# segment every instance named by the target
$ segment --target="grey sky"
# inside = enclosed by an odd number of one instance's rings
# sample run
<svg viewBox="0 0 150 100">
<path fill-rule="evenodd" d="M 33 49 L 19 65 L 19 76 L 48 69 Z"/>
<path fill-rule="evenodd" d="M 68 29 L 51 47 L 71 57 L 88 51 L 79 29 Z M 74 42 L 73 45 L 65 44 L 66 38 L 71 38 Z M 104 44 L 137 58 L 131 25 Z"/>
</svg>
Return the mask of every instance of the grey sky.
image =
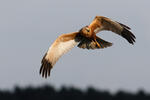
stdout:
<svg viewBox="0 0 150 100">
<path fill-rule="evenodd" d="M 85 88 L 90 85 L 95 87 L 99 89 L 107 89 L 113 91 L 115 91 L 119 89 L 123 89 L 132 91 L 136 91 L 141 88 L 145 89 L 145 90 L 150 92 L 150 52 L 150 32 L 149 28 L 150 24 L 150 12 L 149 14 L 150 6 L 150 0 L 123 0 L 112 0 L 114 1 L 106 0 L 47 0 L 0 0 L 0 50 L 1 48 L 0 57 L 0 89 L 9 89 L 16 85 L 23 86 L 32 85 L 36 86 L 41 85 L 46 83 L 51 84 L 57 87 L 64 85 L 72 85 L 78 87 Z M 106 40 L 114 43 L 112 47 L 101 50 L 96 50 L 92 51 L 80 49 L 76 47 L 72 49 L 69 53 L 65 54 L 57 63 L 51 73 L 51 77 L 47 79 L 43 79 L 39 74 L 40 63 L 43 56 L 51 44 L 60 34 L 65 33 L 77 31 L 84 26 L 89 24 L 93 19 L 96 15 L 100 15 L 108 17 L 125 24 L 130 26 L 133 32 L 137 38 L 134 46 L 130 45 L 127 41 L 119 36 L 114 34 L 111 32 L 102 32 L 97 35 L 101 37 Z"/>
</svg>

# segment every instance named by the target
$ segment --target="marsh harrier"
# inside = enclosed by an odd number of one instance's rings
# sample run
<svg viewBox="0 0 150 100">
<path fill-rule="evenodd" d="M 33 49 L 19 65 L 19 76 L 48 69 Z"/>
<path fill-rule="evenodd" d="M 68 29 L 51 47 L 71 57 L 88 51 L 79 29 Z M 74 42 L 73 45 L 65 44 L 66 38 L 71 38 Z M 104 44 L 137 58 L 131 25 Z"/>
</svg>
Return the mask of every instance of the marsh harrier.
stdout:
<svg viewBox="0 0 150 100">
<path fill-rule="evenodd" d="M 123 24 L 116 21 L 114 21 L 108 18 L 101 16 L 96 16 L 95 18 L 90 25 L 86 26 L 82 28 L 77 32 L 74 32 L 60 35 L 52 44 L 43 58 L 41 62 L 40 74 L 42 74 L 42 78 L 43 77 L 47 78 L 47 76 L 50 76 L 50 72 L 53 67 L 58 60 L 62 55 L 66 53 L 75 46 L 77 45 L 79 48 L 88 49 L 96 49 L 105 48 L 113 45 L 109 42 L 104 40 L 97 36 L 95 35 L 99 32 L 104 30 L 109 31 L 111 31 L 121 36 L 127 40 L 130 44 L 134 44 L 135 40 L 136 37 L 134 36 L 132 32 L 131 32 L 129 27 Z"/>
</svg>

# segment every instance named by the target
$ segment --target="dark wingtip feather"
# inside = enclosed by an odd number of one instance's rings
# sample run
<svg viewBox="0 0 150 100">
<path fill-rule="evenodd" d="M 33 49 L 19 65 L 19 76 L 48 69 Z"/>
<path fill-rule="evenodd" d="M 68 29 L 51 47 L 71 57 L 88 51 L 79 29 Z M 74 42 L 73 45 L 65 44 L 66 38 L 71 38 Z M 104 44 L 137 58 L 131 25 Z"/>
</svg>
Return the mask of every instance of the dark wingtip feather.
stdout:
<svg viewBox="0 0 150 100">
<path fill-rule="evenodd" d="M 134 34 L 127 29 L 125 28 L 123 28 L 123 31 L 121 33 L 122 37 L 124 37 L 129 43 L 134 44 L 136 38 Z"/>
<path fill-rule="evenodd" d="M 128 26 L 121 23 L 117 22 L 118 23 L 123 27 L 129 30 L 130 30 L 132 29 Z"/>
<path fill-rule="evenodd" d="M 39 73 L 42 74 L 42 77 L 47 78 L 47 76 L 50 76 L 50 72 L 52 67 L 51 63 L 46 59 L 45 60 L 46 53 L 41 62 L 41 65 L 42 63 Z"/>
</svg>

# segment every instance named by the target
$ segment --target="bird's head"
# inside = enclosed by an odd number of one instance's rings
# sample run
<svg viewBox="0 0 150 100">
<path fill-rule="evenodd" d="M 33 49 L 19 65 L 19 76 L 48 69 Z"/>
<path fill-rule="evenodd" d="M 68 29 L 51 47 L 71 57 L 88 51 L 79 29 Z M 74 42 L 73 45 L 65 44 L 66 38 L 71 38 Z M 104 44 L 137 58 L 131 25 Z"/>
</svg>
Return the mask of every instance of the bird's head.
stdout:
<svg viewBox="0 0 150 100">
<path fill-rule="evenodd" d="M 87 36 L 87 38 L 89 34 L 90 36 L 90 28 L 87 26 L 83 27 L 82 29 L 80 29 L 79 33 L 80 31 L 81 35 Z"/>
</svg>

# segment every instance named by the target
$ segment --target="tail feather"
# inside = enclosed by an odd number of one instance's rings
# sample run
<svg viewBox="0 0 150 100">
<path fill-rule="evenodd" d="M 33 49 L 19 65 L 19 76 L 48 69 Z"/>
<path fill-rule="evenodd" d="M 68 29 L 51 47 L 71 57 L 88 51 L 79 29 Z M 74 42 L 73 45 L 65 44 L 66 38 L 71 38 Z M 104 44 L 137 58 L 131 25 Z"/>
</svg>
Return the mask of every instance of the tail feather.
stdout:
<svg viewBox="0 0 150 100">
<path fill-rule="evenodd" d="M 90 39 L 85 37 L 84 36 L 78 45 L 79 48 L 88 49 L 96 49 L 105 48 L 113 45 L 112 44 L 112 43 L 106 41 L 96 36 L 96 39 L 100 46 L 99 48 L 96 43 L 94 43 L 96 42 L 92 40 L 94 39 Z"/>
<path fill-rule="evenodd" d="M 96 39 L 99 44 L 100 44 L 101 48 L 105 48 L 113 45 L 111 44 L 113 43 L 111 43 L 100 38 L 96 36 Z"/>
</svg>

